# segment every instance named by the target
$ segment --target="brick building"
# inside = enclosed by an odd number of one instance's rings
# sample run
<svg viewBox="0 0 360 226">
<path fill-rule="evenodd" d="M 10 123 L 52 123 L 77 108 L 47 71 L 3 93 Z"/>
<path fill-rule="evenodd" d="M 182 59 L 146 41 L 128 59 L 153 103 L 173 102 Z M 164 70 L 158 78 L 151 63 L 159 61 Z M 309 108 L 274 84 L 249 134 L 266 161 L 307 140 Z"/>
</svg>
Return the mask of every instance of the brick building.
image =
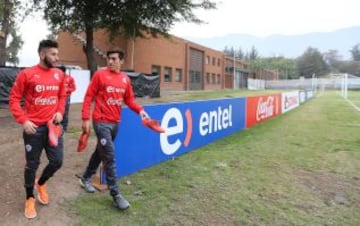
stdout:
<svg viewBox="0 0 360 226">
<path fill-rule="evenodd" d="M 160 86 L 161 90 L 214 90 L 228 88 L 245 88 L 247 79 L 251 74 L 246 63 L 242 61 L 226 56 L 220 51 L 214 50 L 186 40 L 173 36 L 170 38 L 159 37 L 137 38 L 135 40 L 127 39 L 117 36 L 111 43 L 108 39 L 108 34 L 104 31 L 99 31 L 94 34 L 94 43 L 96 55 L 96 61 L 99 67 L 106 66 L 106 51 L 110 48 L 114 46 L 121 48 L 126 52 L 126 58 L 123 67 L 124 70 L 134 70 L 134 71 L 148 74 L 155 73 L 160 75 Z M 85 35 L 81 33 L 77 34 L 73 34 L 65 32 L 61 32 L 58 36 L 59 48 L 61 63 L 68 65 L 77 65 L 83 68 L 87 68 L 86 57 L 82 49 L 86 43 Z"/>
</svg>

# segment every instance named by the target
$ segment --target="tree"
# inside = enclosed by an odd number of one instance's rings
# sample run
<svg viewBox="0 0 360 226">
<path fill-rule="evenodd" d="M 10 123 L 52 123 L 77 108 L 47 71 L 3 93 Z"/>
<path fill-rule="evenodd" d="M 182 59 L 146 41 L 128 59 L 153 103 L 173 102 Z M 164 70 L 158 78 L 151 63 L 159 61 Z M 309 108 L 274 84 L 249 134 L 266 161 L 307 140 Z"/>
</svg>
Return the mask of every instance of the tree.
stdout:
<svg viewBox="0 0 360 226">
<path fill-rule="evenodd" d="M 18 52 L 21 48 L 23 44 L 21 37 L 17 33 L 17 23 L 22 21 L 28 13 L 27 8 L 28 4 L 24 4 L 19 0 L 0 0 L 1 4 L 0 5 L 0 66 L 5 66 L 6 62 L 11 63 L 16 65 L 19 61 L 18 56 Z"/>
<path fill-rule="evenodd" d="M 235 56 L 237 59 L 244 59 L 244 53 L 240 47 L 237 51 L 233 48 L 235 47 L 231 47 L 225 46 L 224 50 L 223 51 L 224 54 L 228 56 L 233 57 Z"/>
<path fill-rule="evenodd" d="M 325 62 L 326 62 L 328 66 L 329 64 L 329 68 L 331 72 L 335 73 L 339 72 L 340 65 L 342 64 L 342 56 L 340 55 L 339 54 L 338 50 L 327 50 L 329 51 L 325 52 L 323 58 Z"/>
<path fill-rule="evenodd" d="M 258 58 L 258 51 L 253 45 L 248 55 L 250 60 L 254 60 Z"/>
<path fill-rule="evenodd" d="M 328 67 L 326 63 L 323 58 L 323 55 L 316 48 L 308 47 L 308 49 L 299 57 L 298 57 L 296 61 L 300 76 L 304 76 L 306 78 L 311 78 L 314 73 L 318 76 L 322 76 L 326 75 L 329 71 Z"/>
<path fill-rule="evenodd" d="M 244 59 L 244 55 L 245 55 L 242 49 L 239 47 L 238 51 L 236 51 L 236 54 L 235 54 L 238 59 Z"/>
<path fill-rule="evenodd" d="M 356 61 L 360 61 L 360 43 L 352 47 L 352 49 L 350 51 L 352 55 L 353 60 Z"/>
<path fill-rule="evenodd" d="M 342 61 L 340 65 L 339 63 L 339 72 L 342 73 L 346 73 L 354 75 L 360 76 L 360 61 L 344 61 L 343 63 Z"/>
<path fill-rule="evenodd" d="M 196 17 L 192 10 L 197 9 L 215 9 L 217 5 L 209 0 L 200 0 L 196 1 L 186 0 L 165 0 L 161 1 L 127 0 L 100 0 L 96 1 L 80 0 L 33 0 L 34 4 L 40 6 L 39 9 L 44 9 L 45 18 L 49 23 L 53 29 L 74 32 L 84 31 L 86 36 L 86 42 L 85 51 L 88 67 L 93 74 L 97 67 L 94 55 L 94 48 L 93 44 L 94 38 L 94 32 L 99 29 L 105 29 L 110 32 L 110 37 L 114 37 L 117 33 L 129 38 L 142 37 L 149 35 L 155 36 L 161 34 L 168 37 L 168 32 L 173 24 L 180 21 L 195 23 L 202 23 L 203 21 Z"/>
<path fill-rule="evenodd" d="M 254 60 L 250 60 L 248 61 L 250 69 L 254 71 L 270 70 L 277 71 L 279 74 L 280 79 L 290 79 L 299 78 L 298 74 L 295 60 L 282 57 L 278 57 L 262 58 L 261 57 Z"/>
<path fill-rule="evenodd" d="M 18 65 L 19 62 L 18 53 L 21 48 L 22 44 L 23 46 L 23 41 L 21 37 L 22 36 L 17 35 L 16 30 L 14 27 L 11 27 L 9 33 L 11 37 L 11 40 L 9 44 L 6 48 L 6 61 L 15 65 Z"/>
</svg>

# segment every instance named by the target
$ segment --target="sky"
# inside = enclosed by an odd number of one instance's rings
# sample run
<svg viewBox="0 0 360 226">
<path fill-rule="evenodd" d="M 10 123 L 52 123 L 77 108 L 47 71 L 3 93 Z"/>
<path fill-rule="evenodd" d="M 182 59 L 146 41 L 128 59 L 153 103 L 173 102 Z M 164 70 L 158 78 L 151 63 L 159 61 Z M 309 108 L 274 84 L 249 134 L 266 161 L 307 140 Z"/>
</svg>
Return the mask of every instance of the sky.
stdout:
<svg viewBox="0 0 360 226">
<path fill-rule="evenodd" d="M 183 38 L 190 37 L 208 38 L 222 36 L 235 33 L 252 35 L 260 37 L 264 37 L 276 34 L 289 35 L 296 35 L 314 32 L 329 32 L 344 28 L 355 26 L 360 26 L 360 0 L 258 0 L 211 0 L 217 3 L 217 9 L 213 10 L 198 10 L 194 11 L 197 16 L 207 23 L 200 25 L 185 23 L 176 23 L 170 33 Z M 21 25 L 20 30 L 25 43 L 20 53 L 20 66 L 30 66 L 38 62 L 37 50 L 37 46 L 40 40 L 45 38 L 48 33 L 46 22 L 41 19 L 40 15 L 27 18 Z"/>
</svg>

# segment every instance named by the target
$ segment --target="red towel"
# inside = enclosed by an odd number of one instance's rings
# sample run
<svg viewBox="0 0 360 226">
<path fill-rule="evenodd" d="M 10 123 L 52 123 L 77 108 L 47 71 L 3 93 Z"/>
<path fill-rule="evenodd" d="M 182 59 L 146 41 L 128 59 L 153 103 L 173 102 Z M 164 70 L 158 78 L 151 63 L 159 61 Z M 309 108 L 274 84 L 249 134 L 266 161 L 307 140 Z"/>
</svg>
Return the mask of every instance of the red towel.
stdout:
<svg viewBox="0 0 360 226">
<path fill-rule="evenodd" d="M 84 131 L 82 133 L 79 138 L 78 143 L 77 151 L 80 152 L 84 152 L 87 146 L 88 140 L 89 137 L 91 132 L 90 133 L 90 129 L 88 132 Z"/>
<path fill-rule="evenodd" d="M 50 146 L 56 147 L 58 144 L 59 137 L 61 136 L 62 132 L 62 126 L 61 128 L 60 124 L 54 124 L 52 119 L 47 122 L 48 132 L 48 141 Z"/>
<path fill-rule="evenodd" d="M 165 131 L 160 125 L 159 121 L 152 119 L 146 118 L 142 120 L 142 124 L 147 127 L 151 129 L 156 132 L 160 133 L 164 133 Z"/>
</svg>

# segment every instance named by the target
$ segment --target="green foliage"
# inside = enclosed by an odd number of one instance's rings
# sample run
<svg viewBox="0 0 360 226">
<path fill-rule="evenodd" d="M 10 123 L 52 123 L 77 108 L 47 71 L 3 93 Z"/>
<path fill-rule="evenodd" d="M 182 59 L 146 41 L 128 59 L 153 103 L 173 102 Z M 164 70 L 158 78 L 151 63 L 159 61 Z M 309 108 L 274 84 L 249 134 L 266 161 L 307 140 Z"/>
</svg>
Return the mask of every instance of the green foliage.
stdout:
<svg viewBox="0 0 360 226">
<path fill-rule="evenodd" d="M 18 35 L 15 28 L 13 27 L 11 27 L 10 31 L 10 35 L 12 38 L 10 42 L 6 48 L 6 61 L 12 64 L 17 65 L 19 62 L 18 54 L 23 44 L 23 40 L 22 40 L 21 36 Z"/>
<path fill-rule="evenodd" d="M 16 26 L 19 18 L 17 12 L 21 11 L 22 6 L 20 1 L 16 0 L 1 0 L 0 9 L 0 29 L 1 33 L 0 40 L 0 66 L 5 66 L 6 62 L 11 63 L 16 65 L 19 60 L 17 54 L 23 43 L 20 36 L 17 33 Z"/>
<path fill-rule="evenodd" d="M 338 68 L 340 73 L 346 73 L 354 75 L 360 76 L 360 61 L 347 61 L 343 62 L 340 62 Z"/>
<path fill-rule="evenodd" d="M 31 4 L 27 1 L 21 0 L 0 0 L 0 31 L 2 34 L 0 37 L 0 65 L 5 65 L 6 63 L 10 63 L 16 65 L 19 63 L 18 53 L 24 43 L 21 37 L 18 33 L 18 24 L 22 22 L 31 12 L 32 8 Z"/>
<path fill-rule="evenodd" d="M 324 59 L 327 64 L 329 67 L 331 73 L 346 73 L 360 76 L 360 61 L 356 61 L 357 57 L 358 54 L 360 54 L 359 48 L 359 44 L 353 47 L 351 51 L 352 51 L 353 55 L 353 61 L 344 61 L 340 59 L 342 58 L 339 54 L 337 50 L 328 50 L 330 51 L 324 53 Z M 359 55 L 359 59 L 360 59 L 360 55 Z"/>
<path fill-rule="evenodd" d="M 313 74 L 314 74 L 319 77 L 324 76 L 329 72 L 329 69 L 326 63 L 323 58 L 323 55 L 315 48 L 309 47 L 301 56 L 297 58 L 296 63 L 297 61 L 297 67 L 299 71 L 300 76 L 302 76 L 306 78 L 311 78 Z"/>
<path fill-rule="evenodd" d="M 360 61 L 360 43 L 358 44 L 355 45 L 355 47 L 354 45 L 350 51 L 352 55 L 353 60 L 356 61 Z"/>
<path fill-rule="evenodd" d="M 249 53 L 248 54 L 248 59 L 250 60 L 254 60 L 258 58 L 259 56 L 258 50 L 254 47 L 256 46 L 252 46 L 252 47 Z"/>
<path fill-rule="evenodd" d="M 250 66 L 251 69 L 255 71 L 267 70 L 271 70 L 278 71 L 280 75 L 280 79 L 294 79 L 299 77 L 298 74 L 295 60 L 282 57 L 271 57 L 267 58 L 260 58 L 253 60 L 249 60 L 248 62 Z"/>
</svg>

